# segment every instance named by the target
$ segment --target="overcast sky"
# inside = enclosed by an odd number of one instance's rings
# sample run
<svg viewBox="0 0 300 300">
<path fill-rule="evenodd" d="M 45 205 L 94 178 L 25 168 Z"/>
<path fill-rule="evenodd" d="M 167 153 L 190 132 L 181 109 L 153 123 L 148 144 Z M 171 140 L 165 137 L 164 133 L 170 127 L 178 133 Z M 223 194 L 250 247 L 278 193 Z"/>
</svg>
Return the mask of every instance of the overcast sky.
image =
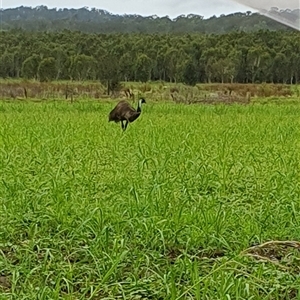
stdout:
<svg viewBox="0 0 300 300">
<path fill-rule="evenodd" d="M 227 14 L 239 11 L 246 11 L 249 9 L 245 6 L 237 3 L 232 0 L 154 0 L 84 0 L 86 1 L 78 0 L 63 0 L 65 1 L 57 0 L 0 0 L 1 6 L 4 8 L 11 8 L 21 6 L 30 6 L 34 7 L 40 5 L 45 5 L 49 8 L 57 7 L 58 8 L 79 8 L 85 6 L 91 8 L 93 7 L 106 10 L 116 14 L 140 14 L 145 16 L 150 15 L 154 15 L 163 16 L 167 15 L 172 18 L 182 14 L 187 14 L 192 13 L 201 15 L 206 18 L 214 15 L 218 16 L 221 14 Z"/>
<path fill-rule="evenodd" d="M 106 10 L 116 14 L 140 14 L 144 16 L 153 15 L 163 16 L 167 15 L 172 18 L 182 14 L 187 14 L 192 13 L 201 15 L 207 18 L 213 15 L 227 14 L 235 12 L 244 12 L 248 10 L 257 11 L 253 8 L 249 9 L 245 4 L 250 3 L 252 7 L 265 8 L 269 8 L 272 6 L 276 6 L 282 9 L 282 6 L 286 6 L 292 9 L 299 7 L 300 0 L 84 0 L 86 1 L 78 0 L 4 0 L 0 0 L 1 8 L 11 8 L 21 6 L 30 6 L 35 7 L 39 5 L 45 5 L 49 8 L 57 7 L 58 8 L 79 8 L 85 6 L 91 8 L 93 7 Z"/>
<path fill-rule="evenodd" d="M 295 9 L 300 8 L 300 0 L 234 0 L 242 4 L 248 5 L 252 7 L 255 7 L 261 9 L 268 9 L 272 7 L 277 7 L 280 9 Z"/>
</svg>

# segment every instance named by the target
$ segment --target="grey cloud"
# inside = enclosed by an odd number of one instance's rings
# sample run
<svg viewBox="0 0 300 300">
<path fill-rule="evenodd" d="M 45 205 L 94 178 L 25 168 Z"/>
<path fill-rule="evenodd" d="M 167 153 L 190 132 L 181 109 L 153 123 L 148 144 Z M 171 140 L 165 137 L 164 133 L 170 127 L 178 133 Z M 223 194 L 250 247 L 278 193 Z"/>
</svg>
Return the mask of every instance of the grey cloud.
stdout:
<svg viewBox="0 0 300 300">
<path fill-rule="evenodd" d="M 98 1 L 94 0 L 86 0 L 83 2 L 80 0 L 64 0 L 63 2 L 58 0 L 31 0 L 2 0 L 2 7 L 5 8 L 21 6 L 21 5 L 34 7 L 40 5 L 45 5 L 51 8 L 55 7 L 60 8 L 79 8 L 85 6 L 92 8 L 93 7 L 106 10 L 116 14 L 139 14 L 145 16 L 154 15 L 163 16 L 167 15 L 172 18 L 182 14 L 198 14 L 207 18 L 213 15 L 227 14 L 239 11 L 243 12 L 249 10 L 256 11 L 263 8 L 268 9 L 273 6 L 280 8 L 288 8 L 292 9 L 299 8 L 299 0 L 184 0 L 147 0 L 102 0 Z"/>
<path fill-rule="evenodd" d="M 126 13 L 129 14 L 154 15 L 162 16 L 167 15 L 172 18 L 182 14 L 188 14 L 190 13 L 202 15 L 206 18 L 215 15 L 226 14 L 241 11 L 246 11 L 248 7 L 230 0 L 188 0 L 184 1 L 180 0 L 147 0 L 149 1 L 141 0 L 107 0 L 105 1 L 87 0 L 83 2 L 79 0 L 65 0 L 62 2 L 58 0 L 38 0 L 2 0 L 2 7 L 5 8 L 21 6 L 21 5 L 34 7 L 40 5 L 45 5 L 51 8 L 55 7 L 60 8 L 64 7 L 71 8 L 79 8 L 85 6 L 92 8 L 93 7 L 104 9 L 113 13 L 122 14 Z"/>
</svg>

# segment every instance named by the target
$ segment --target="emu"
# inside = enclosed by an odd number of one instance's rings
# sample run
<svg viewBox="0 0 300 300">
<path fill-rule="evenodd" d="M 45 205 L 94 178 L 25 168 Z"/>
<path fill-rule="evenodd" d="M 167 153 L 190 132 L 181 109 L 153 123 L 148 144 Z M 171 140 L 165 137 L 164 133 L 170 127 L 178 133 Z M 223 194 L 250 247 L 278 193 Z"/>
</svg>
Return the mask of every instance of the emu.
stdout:
<svg viewBox="0 0 300 300">
<path fill-rule="evenodd" d="M 126 101 L 124 100 L 120 101 L 110 113 L 109 116 L 109 122 L 113 121 L 116 123 L 121 122 L 121 125 L 123 132 L 126 130 L 128 123 L 132 123 L 133 122 L 140 116 L 141 112 L 141 108 L 142 104 L 146 102 L 144 98 L 140 98 L 138 102 L 138 106 L 136 110 Z M 125 124 L 122 122 L 125 121 Z"/>
</svg>

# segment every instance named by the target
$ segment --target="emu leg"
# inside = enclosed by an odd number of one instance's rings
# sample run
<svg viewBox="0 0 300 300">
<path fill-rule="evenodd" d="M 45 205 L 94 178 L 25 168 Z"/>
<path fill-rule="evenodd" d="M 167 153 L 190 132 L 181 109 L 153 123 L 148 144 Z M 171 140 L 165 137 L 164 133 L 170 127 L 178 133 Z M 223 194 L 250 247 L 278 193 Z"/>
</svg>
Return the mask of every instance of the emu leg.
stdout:
<svg viewBox="0 0 300 300">
<path fill-rule="evenodd" d="M 122 120 L 121 122 L 121 127 L 124 132 L 124 125 Z"/>
<path fill-rule="evenodd" d="M 128 120 L 127 119 L 124 127 L 124 132 L 126 129 L 128 124 Z"/>
</svg>

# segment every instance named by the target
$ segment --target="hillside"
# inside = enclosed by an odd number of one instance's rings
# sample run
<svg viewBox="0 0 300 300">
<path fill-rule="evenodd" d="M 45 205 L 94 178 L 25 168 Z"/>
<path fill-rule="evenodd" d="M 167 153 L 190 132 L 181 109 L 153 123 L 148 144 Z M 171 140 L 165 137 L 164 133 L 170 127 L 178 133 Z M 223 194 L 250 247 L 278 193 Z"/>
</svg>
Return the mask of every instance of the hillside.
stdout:
<svg viewBox="0 0 300 300">
<path fill-rule="evenodd" d="M 286 26 L 266 17 L 250 11 L 243 13 L 235 13 L 227 15 L 215 16 L 205 19 L 200 15 L 191 14 L 187 15 L 181 15 L 171 20 L 168 16 L 161 17 L 155 16 L 125 15 L 116 15 L 104 10 L 84 7 L 79 9 L 50 9 L 46 6 L 28 7 L 20 6 L 20 7 L 0 10 L 1 30 L 22 29 L 28 31 L 60 31 L 65 29 L 75 31 L 80 31 L 88 33 L 194 33 L 192 32 L 221 34 L 236 31 L 256 31 L 261 29 L 268 30 L 294 30 Z M 294 18 L 299 18 L 299 10 L 287 11 L 277 12 L 285 16 L 288 14 Z"/>
</svg>

